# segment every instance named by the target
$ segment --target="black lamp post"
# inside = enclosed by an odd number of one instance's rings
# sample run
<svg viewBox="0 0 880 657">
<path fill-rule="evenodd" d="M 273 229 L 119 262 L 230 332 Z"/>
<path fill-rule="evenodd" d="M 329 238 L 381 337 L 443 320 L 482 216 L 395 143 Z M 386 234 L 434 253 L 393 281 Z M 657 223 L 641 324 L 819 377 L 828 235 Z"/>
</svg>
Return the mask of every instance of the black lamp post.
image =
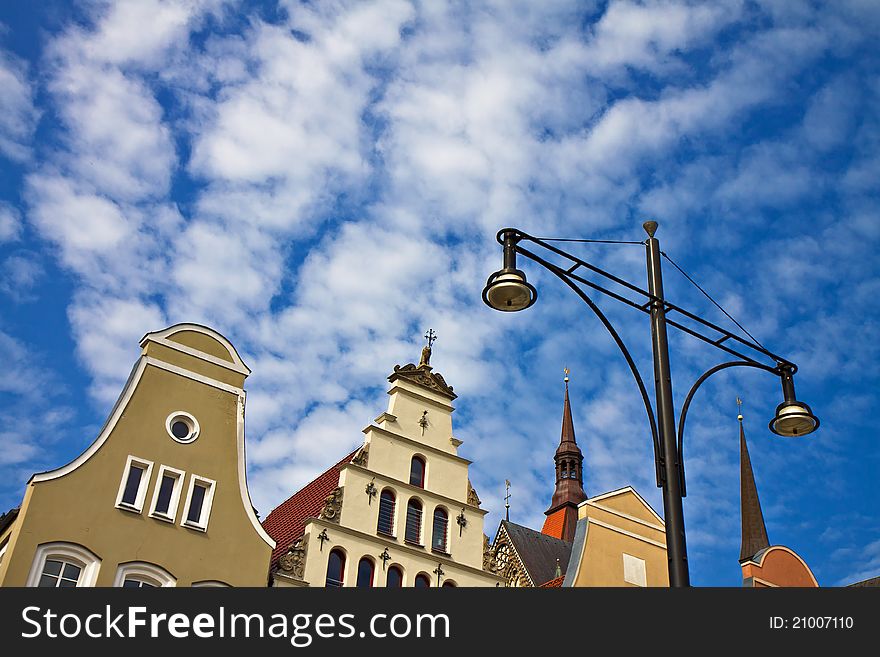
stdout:
<svg viewBox="0 0 880 657">
<path fill-rule="evenodd" d="M 649 238 L 645 241 L 647 261 L 648 291 L 643 290 L 550 244 L 554 240 L 535 238 L 515 228 L 503 228 L 496 237 L 504 247 L 503 268 L 490 276 L 482 294 L 485 303 L 496 310 L 508 312 L 526 309 L 537 301 L 537 291 L 527 280 L 524 272 L 516 268 L 517 252 L 545 267 L 569 286 L 594 312 L 612 336 L 625 358 L 640 390 L 650 423 L 654 447 L 657 486 L 663 488 L 663 497 L 670 585 L 678 587 L 689 586 L 689 581 L 682 499 L 686 494 L 683 458 L 683 428 L 690 402 L 701 384 L 714 373 L 731 367 L 744 366 L 765 370 L 781 377 L 784 400 L 777 408 L 775 417 L 770 421 L 770 430 L 781 436 L 799 437 L 811 433 L 819 426 L 819 420 L 805 403 L 796 400 L 793 381 L 796 365 L 770 352 L 753 340 L 747 340 L 666 301 L 663 292 L 660 243 L 654 236 L 658 223 L 650 221 L 643 224 Z M 698 378 L 687 395 L 679 418 L 677 442 L 666 326 L 672 326 L 738 358 L 715 366 Z M 583 289 L 593 289 L 650 315 L 655 386 L 656 417 L 640 373 L 622 339 L 606 317 Z M 619 293 L 583 277 L 578 270 L 586 270 L 603 277 L 622 289 Z M 545 249 L 550 257 L 563 258 L 563 266 L 557 265 L 522 247 L 524 241 Z M 680 315 L 690 321 L 689 326 L 669 317 L 670 313 Z M 562 240 L 567 241 L 602 241 L 598 240 Z M 762 361 L 772 360 L 773 366 Z"/>
</svg>

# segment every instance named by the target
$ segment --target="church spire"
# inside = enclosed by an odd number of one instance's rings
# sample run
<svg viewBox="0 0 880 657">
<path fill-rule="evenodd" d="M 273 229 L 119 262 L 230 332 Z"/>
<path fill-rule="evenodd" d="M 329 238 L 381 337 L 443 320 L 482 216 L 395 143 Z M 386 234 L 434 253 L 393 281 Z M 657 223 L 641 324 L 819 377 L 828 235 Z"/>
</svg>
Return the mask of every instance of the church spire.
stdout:
<svg viewBox="0 0 880 657">
<path fill-rule="evenodd" d="M 740 557 L 741 562 L 752 557 L 761 550 L 769 547 L 769 542 L 762 512 L 743 428 L 743 417 L 741 413 L 741 400 L 737 397 L 737 402 L 740 407 L 740 413 L 737 418 L 739 422 L 740 439 L 741 479 L 741 507 L 742 539 Z"/>
<path fill-rule="evenodd" d="M 575 528 L 577 521 L 577 506 L 587 498 L 583 488 L 583 455 L 576 441 L 569 396 L 569 371 L 566 367 L 564 380 L 565 390 L 561 439 L 555 454 L 556 484 L 550 507 L 545 513 L 547 517 L 542 532 L 570 542 L 574 539 Z"/>
</svg>

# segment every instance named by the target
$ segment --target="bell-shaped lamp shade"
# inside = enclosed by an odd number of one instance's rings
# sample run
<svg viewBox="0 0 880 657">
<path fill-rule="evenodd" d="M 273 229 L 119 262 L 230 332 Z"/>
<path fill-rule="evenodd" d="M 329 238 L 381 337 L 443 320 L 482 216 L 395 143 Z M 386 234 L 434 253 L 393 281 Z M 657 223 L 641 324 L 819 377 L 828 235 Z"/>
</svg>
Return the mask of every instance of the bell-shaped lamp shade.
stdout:
<svg viewBox="0 0 880 657">
<path fill-rule="evenodd" d="M 525 309 L 534 304 L 537 298 L 537 290 L 527 282 L 523 271 L 515 269 L 502 269 L 490 276 L 481 296 L 485 303 L 496 310 L 507 312 L 512 312 Z"/>
<path fill-rule="evenodd" d="M 775 416 L 769 423 L 770 430 L 777 435 L 788 437 L 800 437 L 811 433 L 819 427 L 819 420 L 812 412 L 809 406 L 802 402 L 792 400 L 783 402 L 777 407 Z"/>
</svg>

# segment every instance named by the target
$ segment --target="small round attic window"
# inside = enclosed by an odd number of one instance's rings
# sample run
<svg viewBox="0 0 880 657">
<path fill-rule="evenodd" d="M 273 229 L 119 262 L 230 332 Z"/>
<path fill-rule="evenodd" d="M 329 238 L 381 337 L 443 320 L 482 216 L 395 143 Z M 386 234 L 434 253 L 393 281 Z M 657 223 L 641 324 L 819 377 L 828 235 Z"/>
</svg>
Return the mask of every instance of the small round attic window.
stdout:
<svg viewBox="0 0 880 657">
<path fill-rule="evenodd" d="M 170 414 L 166 420 L 166 430 L 173 440 L 183 444 L 190 443 L 196 440 L 199 434 L 199 425 L 196 419 L 190 414 L 183 411 L 177 411 Z"/>
</svg>

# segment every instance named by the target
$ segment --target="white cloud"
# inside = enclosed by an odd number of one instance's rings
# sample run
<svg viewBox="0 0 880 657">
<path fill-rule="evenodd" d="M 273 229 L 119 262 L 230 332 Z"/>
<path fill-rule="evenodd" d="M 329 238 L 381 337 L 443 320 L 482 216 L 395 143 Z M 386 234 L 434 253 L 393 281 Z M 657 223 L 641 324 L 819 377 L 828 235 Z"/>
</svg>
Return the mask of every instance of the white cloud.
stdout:
<svg viewBox="0 0 880 657">
<path fill-rule="evenodd" d="M 33 104 L 33 93 L 25 65 L 18 58 L 0 49 L 0 89 L 4 90 L 0 96 L 0 154 L 17 161 L 28 159 L 30 149 L 30 141 L 38 119 L 39 115 Z"/>
<path fill-rule="evenodd" d="M 4 202 L 0 202 L 0 243 L 14 241 L 19 238 L 21 231 L 21 219 L 20 214 L 16 208 Z"/>
<path fill-rule="evenodd" d="M 0 376 L 0 391 L 8 400 L 0 409 L 0 463 L 4 469 L 4 479 L 0 485 L 5 494 L 10 492 L 16 501 L 20 499 L 21 489 L 28 475 L 24 471 L 43 467 L 47 464 L 51 448 L 63 434 L 63 428 L 71 419 L 74 411 L 63 403 L 64 384 L 45 364 L 40 356 L 32 351 L 19 339 L 0 329 L 0 357 L 5 365 Z"/>
<path fill-rule="evenodd" d="M 132 299 L 121 299 L 86 293 L 75 300 L 68 313 L 77 346 L 77 353 L 95 380 L 93 393 L 106 409 L 116 400 L 131 368 L 138 356 L 137 347 L 141 338 L 148 332 L 164 328 L 167 324 L 162 311 L 153 304 Z"/>
<path fill-rule="evenodd" d="M 650 70 L 660 70 L 669 65 L 671 59 L 693 47 L 711 42 L 717 31 L 738 18 L 742 10 L 742 3 L 738 1 L 712 4 L 650 0 L 646 2 L 619 1 L 609 4 L 607 10 L 593 28 L 594 37 L 590 43 L 588 52 L 591 66 L 603 72 L 626 66 Z"/>
<path fill-rule="evenodd" d="M 88 35 L 77 35 L 81 40 L 79 46 L 87 57 L 93 61 L 120 65 L 131 64 L 158 67 L 163 64 L 163 56 L 171 45 L 181 42 L 186 43 L 192 23 L 204 12 L 223 5 L 223 0 L 123 0 L 105 4 L 96 32 Z"/>
<path fill-rule="evenodd" d="M 105 253 L 114 249 L 122 242 L 133 238 L 137 227 L 129 224 L 119 205 L 103 196 L 77 190 L 68 178 L 57 176 L 36 176 L 30 178 L 30 193 L 35 202 L 31 217 L 38 229 L 49 239 L 58 243 L 64 251 L 68 263 L 77 267 L 81 258 L 91 257 L 96 253 Z"/>
<path fill-rule="evenodd" d="M 2 277 L 0 281 L 0 290 L 17 302 L 29 302 L 36 299 L 32 294 L 33 288 L 44 274 L 44 270 L 37 257 L 32 253 L 25 251 L 12 254 L 0 264 L 0 273 Z"/>
<path fill-rule="evenodd" d="M 96 192 L 120 200 L 136 200 L 158 196 L 167 192 L 175 159 L 174 147 L 168 129 L 162 123 L 162 110 L 150 91 L 142 82 L 127 76 L 121 70 L 96 65 L 90 62 L 65 61 L 51 85 L 67 127 L 68 152 L 60 159 L 79 180 L 94 186 Z"/>
<path fill-rule="evenodd" d="M 824 86 L 811 100 L 804 117 L 803 124 L 804 138 L 817 149 L 826 150 L 843 144 L 852 129 L 857 109 L 858 92 L 854 87 L 856 83 L 853 79 L 842 76 Z"/>
</svg>

